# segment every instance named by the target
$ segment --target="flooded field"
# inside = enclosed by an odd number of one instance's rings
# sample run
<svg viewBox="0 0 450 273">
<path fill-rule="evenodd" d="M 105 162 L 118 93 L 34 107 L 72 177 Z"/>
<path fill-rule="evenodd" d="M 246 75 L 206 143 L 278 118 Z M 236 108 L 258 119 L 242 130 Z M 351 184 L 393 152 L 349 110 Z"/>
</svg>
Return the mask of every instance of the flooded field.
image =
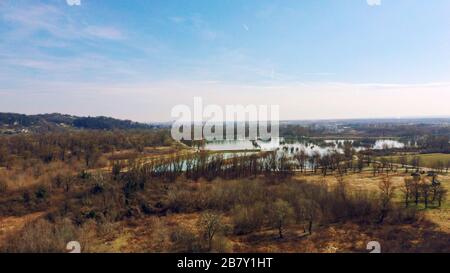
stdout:
<svg viewBox="0 0 450 273">
<path fill-rule="evenodd" d="M 343 139 L 335 140 L 331 139 L 319 141 L 311 140 L 305 140 L 301 141 L 297 140 L 293 141 L 287 141 L 282 138 L 277 138 L 269 141 L 255 140 L 234 140 L 212 141 L 206 143 L 204 147 L 205 150 L 214 151 L 271 151 L 279 149 L 283 150 L 289 153 L 295 153 L 303 150 L 306 154 L 311 155 L 315 153 L 322 155 L 328 154 L 335 151 L 342 153 L 347 145 L 348 146 L 357 151 L 369 148 L 374 150 L 391 149 L 395 148 L 397 149 L 406 147 L 406 144 L 397 140 L 389 139 L 378 139 L 373 141 L 373 143 L 367 143 L 357 142 L 351 139 Z"/>
</svg>

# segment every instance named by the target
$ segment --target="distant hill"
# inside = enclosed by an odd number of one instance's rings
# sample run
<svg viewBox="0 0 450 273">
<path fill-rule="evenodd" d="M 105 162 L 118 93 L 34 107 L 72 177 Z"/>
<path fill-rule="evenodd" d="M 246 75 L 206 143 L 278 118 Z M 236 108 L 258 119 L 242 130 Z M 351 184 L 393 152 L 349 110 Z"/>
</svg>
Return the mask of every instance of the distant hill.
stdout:
<svg viewBox="0 0 450 273">
<path fill-rule="evenodd" d="M 57 131 L 71 128 L 78 129 L 95 129 L 102 130 L 125 129 L 148 129 L 157 127 L 159 126 L 135 122 L 128 120 L 122 120 L 109 117 L 100 116 L 98 117 L 81 117 L 56 113 L 48 114 L 28 115 L 13 113 L 0 113 L 0 133 L 6 134 L 10 133 L 31 132 Z"/>
</svg>

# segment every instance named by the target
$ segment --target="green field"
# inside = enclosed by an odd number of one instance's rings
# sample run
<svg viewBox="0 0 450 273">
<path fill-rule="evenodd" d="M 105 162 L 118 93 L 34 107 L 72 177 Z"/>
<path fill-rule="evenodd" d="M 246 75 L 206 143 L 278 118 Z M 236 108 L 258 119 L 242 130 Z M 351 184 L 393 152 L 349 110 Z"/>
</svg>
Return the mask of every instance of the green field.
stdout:
<svg viewBox="0 0 450 273">
<path fill-rule="evenodd" d="M 445 166 L 450 162 L 450 154 L 434 153 L 431 154 L 424 154 L 406 155 L 409 165 L 409 163 L 413 157 L 419 157 L 420 159 L 420 166 L 423 167 L 427 167 L 431 168 L 435 167 L 435 164 L 440 161 L 444 163 L 444 167 Z M 391 156 L 383 157 L 389 159 L 393 159 L 395 163 L 400 163 L 400 157 L 402 156 L 397 155 L 395 156 Z"/>
</svg>

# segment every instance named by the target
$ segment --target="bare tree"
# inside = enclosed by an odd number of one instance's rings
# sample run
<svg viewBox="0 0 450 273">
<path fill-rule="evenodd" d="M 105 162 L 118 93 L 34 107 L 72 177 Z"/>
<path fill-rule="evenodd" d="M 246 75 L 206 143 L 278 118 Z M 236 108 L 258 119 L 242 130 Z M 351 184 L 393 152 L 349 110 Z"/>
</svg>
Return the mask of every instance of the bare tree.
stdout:
<svg viewBox="0 0 450 273">
<path fill-rule="evenodd" d="M 364 167 L 364 158 L 362 154 L 359 154 L 358 156 L 357 167 L 359 172 L 363 172 L 362 171 Z"/>
<path fill-rule="evenodd" d="M 341 173 L 336 176 L 337 183 L 337 187 L 336 189 L 339 195 L 344 202 L 347 200 L 347 184 L 345 180 L 344 175 Z"/>
<path fill-rule="evenodd" d="M 220 230 L 222 226 L 221 216 L 217 213 L 211 212 L 207 211 L 209 212 L 204 212 L 201 216 L 198 222 L 198 224 L 201 234 L 206 241 L 208 245 L 208 251 L 212 251 L 212 244 L 214 237 Z"/>
<path fill-rule="evenodd" d="M 413 181 L 410 179 L 406 179 L 405 177 L 404 184 L 401 189 L 402 193 L 403 191 L 404 197 L 405 206 L 406 208 L 409 206 L 409 202 L 412 195 L 413 187 Z"/>
<path fill-rule="evenodd" d="M 424 182 L 419 185 L 419 189 L 424 202 L 425 208 L 428 208 L 429 200 L 431 189 L 431 185 L 428 183 Z"/>
<path fill-rule="evenodd" d="M 306 152 L 302 149 L 295 155 L 295 159 L 298 161 L 300 168 L 301 172 L 303 173 L 307 159 L 307 157 Z"/>
<path fill-rule="evenodd" d="M 270 221 L 274 227 L 278 229 L 279 239 L 283 238 L 284 234 L 283 235 L 284 229 L 293 219 L 294 217 L 294 210 L 290 205 L 289 203 L 283 200 L 279 199 L 272 204 L 270 211 L 269 218 L 270 216 Z"/>
<path fill-rule="evenodd" d="M 320 207 L 315 200 L 311 198 L 312 199 L 303 199 L 299 201 L 299 205 L 301 208 L 299 217 L 300 219 L 299 220 L 306 222 L 307 226 L 308 233 L 312 235 L 313 224 L 317 221 L 319 220 L 320 214 Z M 313 198 L 315 198 L 313 196 L 309 196 Z M 306 233 L 306 228 L 304 228 L 304 229 Z M 315 196 L 316 199 L 318 197 L 316 196 Z"/>
<path fill-rule="evenodd" d="M 405 155 L 402 155 L 401 157 L 400 155 L 399 162 L 400 163 L 402 168 L 406 168 L 405 167 L 407 164 L 408 163 L 407 158 Z"/>
<path fill-rule="evenodd" d="M 414 198 L 414 202 L 416 206 L 418 205 L 420 197 L 420 183 L 421 179 L 420 174 L 414 175 L 411 183 L 412 194 Z"/>
<path fill-rule="evenodd" d="M 416 172 L 419 172 L 421 161 L 420 157 L 416 156 L 412 158 L 411 161 L 410 165 L 412 165 L 412 167 L 416 169 Z"/>
<path fill-rule="evenodd" d="M 441 208 L 442 202 L 446 199 L 447 191 L 447 190 L 440 185 L 438 185 L 436 190 L 435 193 L 436 194 L 435 199 L 437 200 L 439 208 L 440 206 Z"/>
<path fill-rule="evenodd" d="M 387 215 L 390 209 L 392 199 L 394 196 L 394 192 L 395 188 L 389 175 L 386 175 L 382 180 L 379 185 L 380 193 L 381 207 L 380 214 L 379 223 L 382 223 Z"/>
</svg>

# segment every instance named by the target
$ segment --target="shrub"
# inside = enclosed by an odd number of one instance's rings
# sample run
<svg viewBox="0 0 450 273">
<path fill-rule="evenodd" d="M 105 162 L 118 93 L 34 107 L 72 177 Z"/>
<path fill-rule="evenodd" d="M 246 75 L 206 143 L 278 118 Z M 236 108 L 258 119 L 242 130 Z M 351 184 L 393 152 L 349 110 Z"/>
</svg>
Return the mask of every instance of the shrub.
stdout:
<svg viewBox="0 0 450 273">
<path fill-rule="evenodd" d="M 284 234 L 284 230 L 286 226 L 287 226 L 291 223 L 294 218 L 294 210 L 290 205 L 289 203 L 283 200 L 279 199 L 278 199 L 271 205 L 269 215 L 269 220 L 271 224 L 273 227 L 278 229 L 278 234 L 280 239 L 283 238 Z"/>
<path fill-rule="evenodd" d="M 116 180 L 119 178 L 119 177 L 121 173 L 123 168 L 123 164 L 119 161 L 114 161 L 112 168 L 112 175 L 115 181 Z"/>
<path fill-rule="evenodd" d="M 212 251 L 216 253 L 231 253 L 232 251 L 232 243 L 227 238 L 227 237 L 221 234 L 219 234 L 219 235 L 215 237 L 212 243 Z"/>
<path fill-rule="evenodd" d="M 103 193 L 104 189 L 104 185 L 100 183 L 95 183 L 92 187 L 90 191 L 91 193 L 91 194 L 95 195 Z"/>
<path fill-rule="evenodd" d="M 53 224 L 48 221 L 43 219 L 40 219 L 34 222 L 27 223 L 19 233 L 8 239 L 0 251 L 2 252 L 15 253 L 62 253 L 66 251 L 66 244 L 71 241 L 77 240 L 77 236 L 75 228 L 69 220 L 65 219 Z"/>
<path fill-rule="evenodd" d="M 170 237 L 169 228 L 167 222 L 162 218 L 155 218 L 152 222 L 150 227 L 151 231 L 152 231 L 150 235 L 147 239 L 148 248 L 145 249 L 153 253 L 162 253 L 167 252 L 170 248 Z"/>
<path fill-rule="evenodd" d="M 405 208 L 395 207 L 392 213 L 392 217 L 388 217 L 388 222 L 395 224 L 402 223 L 400 224 L 408 223 L 412 223 L 418 220 L 417 208 L 411 207 Z"/>
<path fill-rule="evenodd" d="M 198 252 L 202 249 L 199 243 L 199 239 L 191 230 L 183 228 L 184 229 L 176 228 L 171 234 L 171 240 L 173 244 L 172 249 L 173 252 L 190 253 Z"/>
<path fill-rule="evenodd" d="M 265 217 L 265 206 L 263 202 L 259 202 L 251 206 L 245 206 L 237 205 L 234 209 L 232 215 L 232 219 L 234 226 L 234 232 L 236 235 L 247 234 L 252 232 L 257 231 L 263 226 Z"/>
<path fill-rule="evenodd" d="M 35 193 L 35 197 L 40 200 L 46 200 L 48 197 L 48 190 L 45 186 L 41 185 L 36 189 Z"/>
<path fill-rule="evenodd" d="M 208 195 L 209 199 L 208 203 L 210 208 L 223 211 L 227 211 L 233 208 L 235 204 L 248 205 L 250 206 L 259 201 L 264 201 L 266 196 L 266 189 L 261 181 L 250 181 L 242 180 L 240 181 L 218 181 L 213 187 Z"/>
</svg>

